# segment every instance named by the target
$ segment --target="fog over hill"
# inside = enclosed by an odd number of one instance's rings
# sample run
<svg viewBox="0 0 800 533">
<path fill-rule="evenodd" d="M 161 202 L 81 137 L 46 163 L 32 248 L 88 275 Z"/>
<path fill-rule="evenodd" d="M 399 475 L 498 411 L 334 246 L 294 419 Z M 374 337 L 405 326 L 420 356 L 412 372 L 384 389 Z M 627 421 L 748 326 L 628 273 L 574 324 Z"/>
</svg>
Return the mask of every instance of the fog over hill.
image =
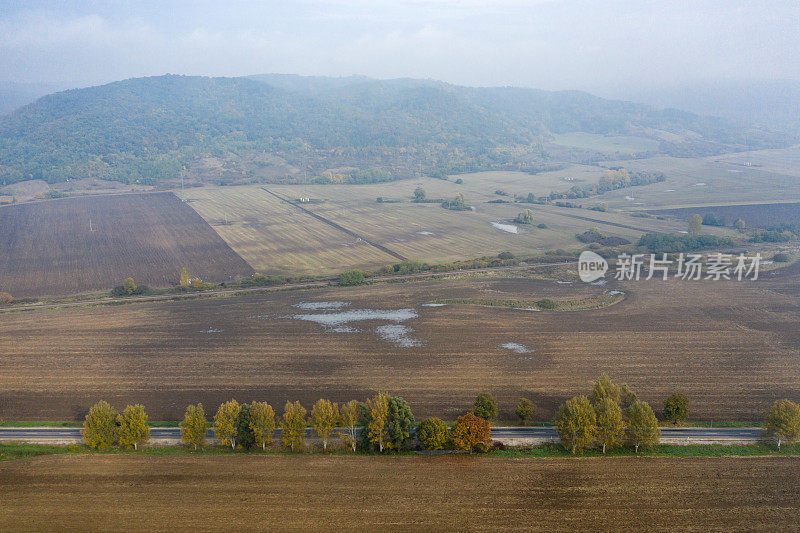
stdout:
<svg viewBox="0 0 800 533">
<path fill-rule="evenodd" d="M 746 149 L 783 146 L 796 142 L 793 136 L 732 120 L 602 98 L 580 91 L 548 91 L 509 87 L 465 87 L 432 80 L 306 77 L 275 74 L 233 78 L 219 78 L 170 75 L 125 80 L 100 86 L 54 93 L 0 118 L 0 184 L 38 178 L 53 182 L 81 176 L 150 184 L 175 177 L 201 160 L 233 156 L 242 176 L 257 176 L 258 167 L 278 163 L 311 179 L 329 169 L 344 174 L 344 181 L 381 181 L 415 176 L 501 167 L 535 170 L 553 163 L 554 157 L 547 147 L 554 134 L 576 132 L 637 135 L 659 140 L 658 153 L 680 156 L 706 155 Z"/>
</svg>

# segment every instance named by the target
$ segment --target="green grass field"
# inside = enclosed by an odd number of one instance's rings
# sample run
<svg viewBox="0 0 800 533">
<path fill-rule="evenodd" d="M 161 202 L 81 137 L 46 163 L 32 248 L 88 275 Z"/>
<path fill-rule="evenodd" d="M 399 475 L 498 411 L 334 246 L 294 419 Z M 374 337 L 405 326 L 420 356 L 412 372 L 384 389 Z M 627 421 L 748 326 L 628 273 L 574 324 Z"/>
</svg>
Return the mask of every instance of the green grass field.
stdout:
<svg viewBox="0 0 800 533">
<path fill-rule="evenodd" d="M 623 135 L 607 135 L 578 132 L 572 133 L 554 135 L 553 144 L 570 147 L 607 153 L 631 154 L 655 151 L 659 149 L 659 142 L 655 140 L 642 137 Z"/>
</svg>

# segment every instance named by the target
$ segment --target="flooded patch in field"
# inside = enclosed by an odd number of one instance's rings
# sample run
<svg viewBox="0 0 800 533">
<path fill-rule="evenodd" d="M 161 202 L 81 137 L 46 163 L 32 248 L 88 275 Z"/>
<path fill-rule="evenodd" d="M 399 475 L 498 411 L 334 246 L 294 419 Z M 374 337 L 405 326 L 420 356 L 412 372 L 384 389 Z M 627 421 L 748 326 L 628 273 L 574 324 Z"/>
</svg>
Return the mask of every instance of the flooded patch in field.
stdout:
<svg viewBox="0 0 800 533">
<path fill-rule="evenodd" d="M 574 283 L 570 281 L 566 281 L 556 280 L 555 283 L 561 285 L 570 285 Z"/>
<path fill-rule="evenodd" d="M 334 301 L 323 301 L 319 302 L 301 302 L 297 304 L 294 304 L 294 307 L 305 310 L 337 310 L 350 305 L 350 302 Z"/>
<path fill-rule="evenodd" d="M 357 309 L 333 313 L 313 314 L 297 314 L 292 316 L 292 318 L 313 322 L 328 328 L 332 328 L 344 326 L 352 322 L 376 320 L 395 322 L 401 322 L 418 317 L 416 310 L 408 308 L 409 309 L 384 310 Z"/>
<path fill-rule="evenodd" d="M 428 236 L 432 236 L 435 234 L 429 231 L 419 231 L 415 233 L 419 234 L 418 235 Z"/>
<path fill-rule="evenodd" d="M 673 189 L 668 189 L 663 192 L 675 192 L 675 190 Z"/>
<path fill-rule="evenodd" d="M 491 225 L 497 229 L 505 232 L 514 234 L 518 234 L 518 227 L 514 225 L 509 224 L 505 224 L 497 222 L 491 222 Z"/>
<path fill-rule="evenodd" d="M 636 200 L 635 199 L 635 198 L 630 196 L 625 195 L 625 200 L 630 201 Z"/>
<path fill-rule="evenodd" d="M 541 310 L 536 308 L 530 307 L 526 307 L 524 308 L 514 308 L 514 310 L 529 311 L 537 312 Z"/>
<path fill-rule="evenodd" d="M 405 326 L 397 324 L 389 325 L 380 326 L 375 330 L 382 339 L 398 347 L 416 347 L 421 346 L 422 342 L 418 339 L 412 337 L 410 334 L 413 330 Z"/>
<path fill-rule="evenodd" d="M 702 182 L 697 182 L 699 183 L 695 183 L 694 186 L 699 187 L 707 186 L 706 185 L 706 183 Z"/>
<path fill-rule="evenodd" d="M 448 304 L 440 303 L 425 303 L 427 304 L 422 304 L 422 307 L 440 307 L 445 306 Z"/>
<path fill-rule="evenodd" d="M 208 334 L 213 334 L 220 333 L 224 330 L 220 329 L 212 328 L 208 328 L 207 330 L 203 330 L 202 332 Z"/>
<path fill-rule="evenodd" d="M 607 280 L 603 279 L 601 279 L 590 283 L 590 285 L 599 286 L 603 286 L 607 284 Z"/>
<path fill-rule="evenodd" d="M 616 290 L 612 290 L 607 293 L 607 294 L 612 296 L 625 294 L 624 293 L 623 291 Z"/>
<path fill-rule="evenodd" d="M 501 347 L 519 354 L 531 353 L 533 351 L 524 345 L 513 342 L 508 342 L 500 345 Z"/>
</svg>

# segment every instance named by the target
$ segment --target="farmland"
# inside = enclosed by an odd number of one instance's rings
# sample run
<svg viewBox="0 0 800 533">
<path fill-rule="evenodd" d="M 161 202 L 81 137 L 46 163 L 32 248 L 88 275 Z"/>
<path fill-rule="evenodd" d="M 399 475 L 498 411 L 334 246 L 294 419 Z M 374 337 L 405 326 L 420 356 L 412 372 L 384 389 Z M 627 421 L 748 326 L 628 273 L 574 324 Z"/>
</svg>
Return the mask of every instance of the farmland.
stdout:
<svg viewBox="0 0 800 533">
<path fill-rule="evenodd" d="M 558 134 L 554 136 L 553 144 L 606 153 L 626 155 L 659 151 L 659 141 L 652 139 L 627 135 L 606 135 L 578 132 L 566 134 Z"/>
<path fill-rule="evenodd" d="M 684 220 L 693 214 L 699 214 L 703 216 L 711 214 L 724 220 L 727 225 L 732 225 L 735 220 L 740 218 L 744 220 L 749 228 L 765 228 L 779 225 L 783 223 L 792 224 L 800 224 L 800 203 L 775 203 L 771 204 L 752 204 L 691 207 L 666 210 L 654 210 L 653 213 L 673 217 Z"/>
<path fill-rule="evenodd" d="M 606 234 L 634 241 L 645 231 L 674 231 L 684 229 L 685 223 L 634 218 L 622 213 L 602 213 L 529 204 L 486 203 L 500 197 L 493 192 L 502 188 L 510 194 L 547 193 L 554 188 L 563 190 L 571 186 L 566 177 L 583 182 L 599 179 L 601 170 L 576 167 L 574 174 L 563 171 L 533 175 L 521 173 L 483 173 L 465 176 L 463 184 L 433 179 L 411 180 L 386 184 L 356 185 L 269 185 L 268 190 L 290 201 L 306 195 L 316 202 L 303 205 L 308 210 L 404 257 L 431 262 L 465 259 L 507 251 L 522 254 L 535 254 L 552 248 L 577 248 L 576 234 L 597 226 Z M 396 258 L 318 220 L 270 194 L 257 185 L 240 187 L 196 188 L 185 191 L 189 202 L 238 254 L 258 271 L 269 274 L 332 274 L 351 268 L 373 268 L 397 262 Z M 442 209 L 438 203 L 414 203 L 409 199 L 417 186 L 423 187 L 429 198 L 450 198 L 461 192 L 475 210 L 458 212 Z M 492 224 L 509 224 L 526 207 L 535 211 L 535 225 L 515 226 L 516 233 L 509 233 Z M 393 201 L 377 203 L 377 196 Z M 536 228 L 542 222 L 548 228 Z"/>
<path fill-rule="evenodd" d="M 186 267 L 193 274 L 207 280 L 224 281 L 253 272 L 250 266 L 228 247 L 203 219 L 171 193 L 131 194 L 90 198 L 73 198 L 0 207 L 0 287 L 18 297 L 71 294 L 78 292 L 107 289 L 120 284 L 127 276 L 133 276 L 137 283 L 161 286 L 175 284 L 181 267 Z"/>
<path fill-rule="evenodd" d="M 132 402 L 144 402 L 153 419 L 179 419 L 188 403 L 200 401 L 211 407 L 233 397 L 241 401 L 265 400 L 279 406 L 289 399 L 299 399 L 307 406 L 321 396 L 337 401 L 362 399 L 381 389 L 400 395 L 409 400 L 417 416 L 436 415 L 451 419 L 467 409 L 478 392 L 488 390 L 499 396 L 502 419 L 510 420 L 519 396 L 530 397 L 538 406 L 535 418 L 545 421 L 565 398 L 583 392 L 603 370 L 636 389 L 642 398 L 658 407 L 663 398 L 678 390 L 690 396 L 694 420 L 760 420 L 767 405 L 776 399 L 800 395 L 798 266 L 775 271 L 756 282 L 696 282 L 668 281 L 610 282 L 607 287 L 561 283 L 535 275 L 501 273 L 459 275 L 453 279 L 162 302 L 3 314 L 0 329 L 0 417 L 18 419 L 81 419 L 90 405 L 102 397 L 119 407 Z M 432 302 L 458 299 L 493 300 L 584 299 L 612 290 L 624 290 L 626 299 L 605 309 L 567 312 L 541 312 L 473 305 L 425 306 Z M 317 302 L 340 302 L 330 311 L 315 310 Z M 510 342 L 527 347 L 521 352 L 502 347 Z"/>
<path fill-rule="evenodd" d="M 344 529 L 544 530 L 549 531 L 603 530 L 612 523 L 623 529 L 675 530 L 728 530 L 749 529 L 755 524 L 774 530 L 792 529 L 800 520 L 800 497 L 796 482 L 800 473 L 798 458 L 576 459 L 482 459 L 464 457 L 222 456 L 55 455 L 5 463 L 0 471 L 0 529 L 67 529 L 117 530 L 122 523 L 129 530 L 173 529 L 180 530 L 251 528 L 256 524 L 290 530 L 326 529 L 333 523 Z"/>
</svg>

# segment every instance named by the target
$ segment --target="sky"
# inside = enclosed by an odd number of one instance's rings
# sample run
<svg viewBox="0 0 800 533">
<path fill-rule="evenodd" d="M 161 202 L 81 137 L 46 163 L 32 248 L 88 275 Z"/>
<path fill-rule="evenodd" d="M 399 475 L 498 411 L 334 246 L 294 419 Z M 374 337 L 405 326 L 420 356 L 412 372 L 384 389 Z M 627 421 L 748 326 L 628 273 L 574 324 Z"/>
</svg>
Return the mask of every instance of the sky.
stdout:
<svg viewBox="0 0 800 533">
<path fill-rule="evenodd" d="M 800 81 L 800 4 L 797 0 L 773 1 L 692 1 L 452 0 L 202 1 L 0 1 L 0 82 L 57 84 L 63 86 L 88 86 L 131 77 L 166 74 L 234 76 L 264 73 L 293 73 L 307 75 L 431 78 L 464 85 L 510 85 L 550 89 L 579 89 L 610 97 L 658 86 L 705 82 L 776 80 Z"/>
</svg>

